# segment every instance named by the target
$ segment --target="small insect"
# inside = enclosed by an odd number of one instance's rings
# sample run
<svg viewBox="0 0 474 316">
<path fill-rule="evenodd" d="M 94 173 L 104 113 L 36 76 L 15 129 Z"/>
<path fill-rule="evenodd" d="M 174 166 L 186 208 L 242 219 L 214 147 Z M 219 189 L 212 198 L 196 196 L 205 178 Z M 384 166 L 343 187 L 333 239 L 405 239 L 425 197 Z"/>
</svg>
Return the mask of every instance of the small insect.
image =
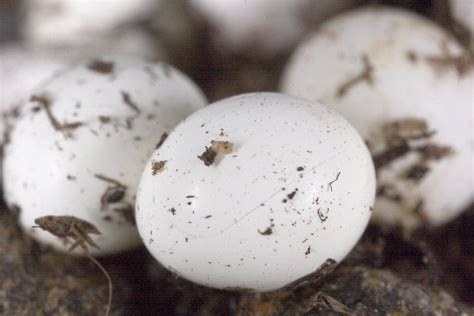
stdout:
<svg viewBox="0 0 474 316">
<path fill-rule="evenodd" d="M 89 236 L 89 234 L 94 234 L 99 235 L 101 234 L 97 227 L 87 221 L 71 216 L 44 216 L 35 219 L 35 224 L 40 228 L 47 231 L 55 236 L 67 240 L 69 237 L 75 241 L 73 245 L 69 248 L 69 252 L 73 250 L 78 246 L 87 252 L 87 246 L 90 246 L 99 249 L 99 247 Z"/>
<path fill-rule="evenodd" d="M 59 238 L 67 241 L 69 237 L 75 241 L 68 251 L 72 251 L 78 246 L 83 250 L 85 255 L 103 272 L 107 279 L 109 291 L 107 304 L 105 314 L 105 316 L 109 316 L 112 302 L 113 288 L 111 277 L 105 268 L 93 257 L 88 253 L 88 246 L 89 246 L 99 249 L 99 246 L 88 236 L 91 234 L 100 235 L 101 233 L 96 226 L 91 223 L 73 216 L 44 216 L 35 219 L 35 224 L 38 226 L 33 226 L 34 228 L 38 227 L 45 231 L 46 231 Z"/>
</svg>

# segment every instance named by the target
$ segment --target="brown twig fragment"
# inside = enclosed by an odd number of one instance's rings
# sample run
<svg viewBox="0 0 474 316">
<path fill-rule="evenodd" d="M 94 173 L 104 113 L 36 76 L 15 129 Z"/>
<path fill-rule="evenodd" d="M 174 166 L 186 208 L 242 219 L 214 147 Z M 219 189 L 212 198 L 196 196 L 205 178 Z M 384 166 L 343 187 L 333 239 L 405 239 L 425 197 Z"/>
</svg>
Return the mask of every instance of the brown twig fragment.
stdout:
<svg viewBox="0 0 474 316">
<path fill-rule="evenodd" d="M 141 112 L 139 108 L 135 102 L 132 99 L 129 93 L 125 92 L 126 91 L 121 91 L 122 99 L 124 103 L 128 106 L 134 111 L 138 114 Z"/>
<path fill-rule="evenodd" d="M 409 146 L 406 142 L 402 142 L 401 144 L 394 146 L 388 148 L 382 152 L 373 155 L 373 159 L 374 165 L 376 170 L 403 156 L 409 152 L 410 151 L 410 147 Z"/>
<path fill-rule="evenodd" d="M 156 146 L 155 145 L 155 150 L 160 148 L 163 144 L 167 138 L 168 136 L 168 135 L 165 131 L 161 136 Z"/>
<path fill-rule="evenodd" d="M 373 67 L 370 62 L 367 55 L 363 55 L 362 57 L 363 67 L 362 72 L 357 75 L 340 85 L 341 86 L 337 89 L 336 96 L 338 98 L 340 98 L 346 95 L 347 92 L 355 85 L 363 81 L 367 81 L 366 82 L 371 85 L 373 82 Z"/>
<path fill-rule="evenodd" d="M 430 64 L 436 71 L 442 71 L 451 67 L 455 68 L 459 77 L 461 77 L 472 67 L 473 63 L 472 57 L 467 52 L 463 54 L 458 56 L 454 56 L 447 54 L 442 55 L 444 56 L 429 56 L 425 57 L 426 62 Z"/>
<path fill-rule="evenodd" d="M 63 133 L 67 137 L 71 136 L 67 130 L 73 130 L 83 125 L 83 122 L 76 122 L 68 123 L 66 122 L 62 124 L 59 122 L 53 114 L 50 108 L 52 102 L 44 95 L 32 95 L 30 99 L 31 102 L 36 102 L 40 104 L 40 106 L 44 109 L 49 120 L 54 129 Z"/>
<path fill-rule="evenodd" d="M 126 188 L 126 186 L 120 182 L 116 180 L 106 176 L 99 174 L 94 174 L 94 178 L 95 176 L 96 178 L 109 183 L 115 186 L 120 187 Z"/>
</svg>

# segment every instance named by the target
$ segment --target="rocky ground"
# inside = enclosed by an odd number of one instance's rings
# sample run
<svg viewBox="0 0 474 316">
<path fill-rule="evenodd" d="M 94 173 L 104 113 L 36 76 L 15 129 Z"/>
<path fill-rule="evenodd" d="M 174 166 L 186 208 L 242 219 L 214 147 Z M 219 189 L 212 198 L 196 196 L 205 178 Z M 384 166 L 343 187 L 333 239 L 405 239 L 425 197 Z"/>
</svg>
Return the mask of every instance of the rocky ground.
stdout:
<svg viewBox="0 0 474 316">
<path fill-rule="evenodd" d="M 143 249 L 113 257 L 100 260 L 112 277 L 114 293 L 111 315 L 342 315 L 346 314 L 365 315 L 405 315 L 409 314 L 424 315 L 468 315 L 474 313 L 472 286 L 474 278 L 474 248 L 471 228 L 474 223 L 474 210 L 472 206 L 462 217 L 439 230 L 419 232 L 406 239 L 398 230 L 382 231 L 377 227 L 371 226 L 348 258 L 331 273 L 321 273 L 316 277 L 290 288 L 267 294 L 237 293 L 214 290 L 198 286 L 176 277 L 162 267 Z M 15 216 L 3 206 L 0 215 L 0 315 L 102 315 L 107 304 L 107 281 L 101 271 L 86 258 L 79 258 L 57 254 L 26 237 L 17 226 Z M 328 272 L 334 268 L 328 265 Z"/>
</svg>

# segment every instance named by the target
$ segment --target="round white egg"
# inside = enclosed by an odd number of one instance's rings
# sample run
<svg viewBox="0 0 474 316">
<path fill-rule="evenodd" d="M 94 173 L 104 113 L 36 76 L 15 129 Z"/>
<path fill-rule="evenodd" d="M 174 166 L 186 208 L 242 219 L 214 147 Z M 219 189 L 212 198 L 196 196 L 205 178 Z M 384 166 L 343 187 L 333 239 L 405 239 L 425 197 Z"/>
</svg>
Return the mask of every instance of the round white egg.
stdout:
<svg viewBox="0 0 474 316">
<path fill-rule="evenodd" d="M 352 123 L 367 142 L 374 158 L 378 176 L 378 196 L 375 206 L 374 219 L 384 223 L 399 224 L 411 229 L 422 224 L 435 225 L 445 223 L 461 212 L 473 200 L 473 139 L 472 130 L 474 90 L 474 74 L 471 60 L 461 46 L 446 32 L 425 18 L 406 11 L 380 7 L 360 9 L 337 17 L 323 24 L 318 31 L 298 48 L 290 60 L 282 79 L 281 91 L 313 101 L 319 101 L 336 110 Z"/>
<path fill-rule="evenodd" d="M 451 13 L 455 20 L 465 27 L 470 33 L 473 38 L 474 36 L 474 2 L 471 0 L 451 0 L 449 1 Z"/>
<path fill-rule="evenodd" d="M 191 80 L 170 66 L 162 63 L 148 63 L 126 58 L 94 60 L 68 69 L 56 75 L 31 94 L 27 103 L 22 106 L 20 116 L 16 119 L 9 142 L 4 148 L 4 189 L 7 203 L 20 209 L 20 224 L 34 239 L 65 252 L 71 246 L 49 233 L 33 227 L 35 218 L 49 215 L 58 216 L 74 216 L 91 223 L 99 229 L 101 236 L 91 235 L 101 249 L 89 248 L 93 255 L 109 255 L 135 247 L 140 243 L 133 216 L 136 189 L 143 167 L 163 133 L 170 130 L 185 117 L 206 104 L 204 95 Z"/>
<path fill-rule="evenodd" d="M 305 33 L 310 26 L 315 24 L 327 16 L 350 6 L 352 1 L 348 0 L 322 0 L 318 1 L 294 0 L 290 1 L 286 0 L 229 0 L 225 1 L 217 0 L 191 0 L 190 5 L 208 20 L 211 25 L 211 31 L 217 42 L 228 52 L 240 52 L 245 51 L 264 56 L 272 56 L 280 54 L 297 42 Z"/>
<path fill-rule="evenodd" d="M 203 285 L 223 289 L 245 289 L 255 291 L 268 291 L 278 289 L 315 271 L 325 262 L 341 261 L 353 247 L 363 232 L 369 220 L 375 192 L 374 171 L 370 155 L 362 139 L 346 121 L 334 112 L 318 104 L 276 93 L 254 93 L 241 95 L 222 100 L 194 113 L 176 127 L 160 148 L 153 153 L 143 173 L 137 194 L 136 215 L 139 232 L 147 248 L 160 263 L 180 276 Z M 212 152 L 218 154 L 212 160 Z"/>
</svg>

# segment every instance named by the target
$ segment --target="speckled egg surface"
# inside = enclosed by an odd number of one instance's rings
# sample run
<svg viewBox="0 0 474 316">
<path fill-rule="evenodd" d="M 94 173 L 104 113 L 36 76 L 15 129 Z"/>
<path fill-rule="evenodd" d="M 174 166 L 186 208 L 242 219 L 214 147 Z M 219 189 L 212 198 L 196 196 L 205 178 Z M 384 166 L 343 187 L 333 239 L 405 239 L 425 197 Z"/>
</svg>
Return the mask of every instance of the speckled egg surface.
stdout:
<svg viewBox="0 0 474 316">
<path fill-rule="evenodd" d="M 453 37 L 427 19 L 406 11 L 381 7 L 360 9 L 337 17 L 323 24 L 317 32 L 297 49 L 290 61 L 283 76 L 281 91 L 313 101 L 319 101 L 332 107 L 352 123 L 367 142 L 374 158 L 378 176 L 378 196 L 374 209 L 374 220 L 389 224 L 401 224 L 410 229 L 422 225 L 437 225 L 445 223 L 460 213 L 473 199 L 473 139 L 472 128 L 474 97 L 474 73 L 470 56 Z"/>
<path fill-rule="evenodd" d="M 196 112 L 178 125 L 151 157 L 143 173 L 137 194 L 136 215 L 139 232 L 151 254 L 166 267 L 180 276 L 203 285 L 224 289 L 244 289 L 263 291 L 278 289 L 317 270 L 325 262 L 340 262 L 352 248 L 363 232 L 370 217 L 375 190 L 374 168 L 368 150 L 359 135 L 347 122 L 334 112 L 318 104 L 276 93 L 255 93 L 241 95 L 222 100 Z"/>
<path fill-rule="evenodd" d="M 205 105 L 206 101 L 200 90 L 184 75 L 168 65 L 160 63 L 153 64 L 127 58 L 97 59 L 71 68 L 58 74 L 36 90 L 22 107 L 20 116 L 16 121 L 4 153 L 4 187 L 7 203 L 20 209 L 20 223 L 29 234 L 39 241 L 53 246 L 59 250 L 66 251 L 70 246 L 49 233 L 33 228 L 35 218 L 48 215 L 61 216 L 73 216 L 89 222 L 96 226 L 102 234 L 94 239 L 101 249 L 89 249 L 93 255 L 107 255 L 136 247 L 140 242 L 134 222 L 134 206 L 136 189 L 143 167 L 163 133 L 170 130 L 186 116 Z"/>
</svg>

